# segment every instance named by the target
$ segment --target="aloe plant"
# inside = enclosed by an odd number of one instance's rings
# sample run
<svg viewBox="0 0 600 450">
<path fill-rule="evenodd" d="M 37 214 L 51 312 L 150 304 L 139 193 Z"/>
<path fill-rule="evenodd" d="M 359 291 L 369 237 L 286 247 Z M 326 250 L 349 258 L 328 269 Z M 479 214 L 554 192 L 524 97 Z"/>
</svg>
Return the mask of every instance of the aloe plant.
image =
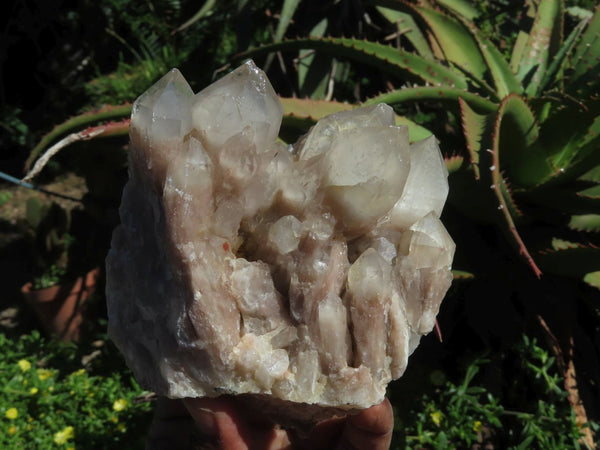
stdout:
<svg viewBox="0 0 600 450">
<path fill-rule="evenodd" d="M 600 14 L 598 10 L 590 17 L 584 17 L 567 37 L 563 39 L 564 4 L 559 0 L 539 2 L 530 31 L 519 33 L 509 62 L 471 21 L 477 15 L 467 2 L 455 1 L 413 4 L 397 0 L 374 0 L 370 3 L 388 12 L 393 11 L 420 27 L 410 30 L 414 52 L 372 41 L 330 37 L 301 37 L 275 43 L 244 52 L 239 58 L 281 51 L 312 49 L 368 65 L 401 82 L 417 82 L 416 86 L 394 90 L 363 101 L 368 104 L 382 101 L 394 105 L 432 101 L 449 103 L 459 109 L 467 151 L 464 155 L 468 161 L 450 177 L 487 200 L 475 202 L 477 209 L 473 213 L 483 219 L 498 222 L 507 230 L 510 239 L 538 277 L 545 271 L 573 275 L 597 285 L 595 272 L 600 271 L 600 252 L 596 247 L 600 206 L 600 190 L 597 176 L 581 177 L 600 163 L 598 132 L 600 128 L 597 93 L 600 87 L 600 38 Z M 556 247 L 551 239 L 523 241 L 518 230 L 534 217 L 529 204 L 553 209 L 560 214 L 573 214 L 566 227 L 554 227 L 558 239 L 572 238 L 571 229 L 588 232 L 569 247 Z M 580 254 L 585 261 L 577 272 L 557 262 L 564 253 L 566 259 L 574 247 L 587 249 Z M 459 209 L 468 208 L 468 203 L 460 199 Z"/>
</svg>

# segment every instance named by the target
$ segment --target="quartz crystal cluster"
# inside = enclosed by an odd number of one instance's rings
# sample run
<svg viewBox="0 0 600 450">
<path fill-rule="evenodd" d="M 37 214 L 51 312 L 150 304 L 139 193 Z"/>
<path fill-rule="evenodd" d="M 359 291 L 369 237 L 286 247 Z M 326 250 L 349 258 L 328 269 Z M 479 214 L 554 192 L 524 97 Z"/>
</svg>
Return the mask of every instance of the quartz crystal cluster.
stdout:
<svg viewBox="0 0 600 450">
<path fill-rule="evenodd" d="M 282 117 L 282 106 L 264 73 L 250 61 L 195 95 L 181 74 L 175 68 L 135 101 L 131 120 L 130 177 L 122 195 L 121 225 L 115 230 L 107 263 L 107 288 L 109 333 L 140 382 L 159 394 L 175 398 L 259 393 L 262 400 L 282 404 L 312 404 L 319 408 L 355 409 L 369 407 L 383 399 L 388 382 L 401 376 L 422 335 L 431 331 L 442 299 L 450 284 L 454 244 L 439 219 L 448 191 L 446 168 L 434 137 L 410 145 L 407 127 L 396 127 L 394 111 L 385 104 L 334 114 L 322 119 L 292 147 L 277 140 Z"/>
</svg>

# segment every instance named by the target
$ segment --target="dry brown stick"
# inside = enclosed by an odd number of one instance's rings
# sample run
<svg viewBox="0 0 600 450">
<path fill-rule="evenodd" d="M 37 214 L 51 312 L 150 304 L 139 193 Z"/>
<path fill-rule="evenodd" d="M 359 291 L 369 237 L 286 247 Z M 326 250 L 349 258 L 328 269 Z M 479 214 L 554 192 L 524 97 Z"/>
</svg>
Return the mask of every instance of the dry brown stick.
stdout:
<svg viewBox="0 0 600 450">
<path fill-rule="evenodd" d="M 546 334 L 557 360 L 557 363 L 564 379 L 564 387 L 568 394 L 568 399 L 572 408 L 575 413 L 577 424 L 581 426 L 588 423 L 588 420 L 585 408 L 579 395 L 579 391 L 577 385 L 576 373 L 573 360 L 574 342 L 572 335 L 569 339 L 567 354 L 566 359 L 558 339 L 554 334 L 544 319 L 539 314 L 537 318 L 539 322 Z M 583 435 L 579 442 L 589 449 L 594 450 L 597 448 L 594 440 L 594 434 L 589 426 L 580 429 Z"/>
</svg>

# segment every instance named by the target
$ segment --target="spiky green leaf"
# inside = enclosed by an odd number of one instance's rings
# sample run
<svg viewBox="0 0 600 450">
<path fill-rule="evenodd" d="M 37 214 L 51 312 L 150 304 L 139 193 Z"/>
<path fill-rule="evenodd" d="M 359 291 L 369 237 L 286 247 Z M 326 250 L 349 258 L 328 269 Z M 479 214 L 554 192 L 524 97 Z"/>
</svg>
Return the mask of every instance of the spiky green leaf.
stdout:
<svg viewBox="0 0 600 450">
<path fill-rule="evenodd" d="M 463 167 L 464 162 L 464 158 L 459 155 L 455 155 L 450 157 L 445 158 L 445 161 L 446 167 L 449 173 L 451 173 L 455 172 L 459 170 Z"/>
<path fill-rule="evenodd" d="M 578 40 L 582 32 L 585 28 L 587 24 L 587 20 L 582 20 L 572 31 L 559 50 L 556 55 L 552 60 L 548 68 L 544 74 L 542 80 L 540 87 L 540 91 L 543 91 L 555 85 L 562 90 L 563 86 L 563 71 L 568 61 L 568 57 Z"/>
<path fill-rule="evenodd" d="M 128 118 L 131 114 L 132 104 L 126 104 L 124 105 L 107 105 L 99 109 L 91 111 L 75 116 L 56 126 L 47 134 L 39 142 L 31 151 L 25 165 L 25 169 L 29 170 L 37 158 L 40 156 L 41 152 L 47 149 L 49 145 L 62 136 L 80 129 L 88 125 L 94 125 L 100 122 Z"/>
<path fill-rule="evenodd" d="M 468 150 L 476 179 L 480 179 L 480 151 L 485 151 L 491 147 L 491 138 L 495 115 L 494 113 L 481 114 L 477 112 L 463 99 L 459 97 L 459 102 L 461 113 L 461 122 Z"/>
<path fill-rule="evenodd" d="M 298 78 L 299 96 L 304 97 L 310 97 L 315 99 L 324 98 L 326 93 L 332 64 L 335 60 L 323 54 L 317 55 L 311 50 L 304 50 L 299 52 L 298 59 Z M 328 23 L 327 18 L 323 18 L 310 32 L 310 35 L 314 37 L 322 37 L 325 33 Z"/>
<path fill-rule="evenodd" d="M 383 102 L 392 105 L 417 102 L 432 101 L 449 103 L 451 105 L 456 105 L 459 99 L 463 100 L 473 108 L 479 111 L 493 112 L 497 109 L 498 105 L 487 99 L 462 89 L 453 88 L 444 86 L 434 87 L 426 86 L 424 87 L 404 88 L 381 94 L 365 101 L 364 104 L 367 105 Z"/>
<path fill-rule="evenodd" d="M 510 94 L 521 94 L 523 91 L 523 87 L 512 71 L 508 63 L 500 52 L 492 42 L 485 38 L 477 30 L 475 35 L 481 52 L 485 60 L 496 89 L 496 95 L 500 100 Z"/>
<path fill-rule="evenodd" d="M 512 122 L 517 119 L 531 120 L 532 114 L 519 96 L 512 94 L 502 101 L 496 119 L 490 152 L 482 152 L 480 156 L 480 173 L 487 173 L 488 159 L 481 157 L 487 153 L 491 153 L 491 163 L 488 170 L 491 175 L 491 187 L 494 192 L 499 203 L 498 208 L 505 220 L 507 234 L 518 249 L 519 254 L 523 256 L 539 279 L 542 273 L 519 234 L 514 220 L 522 214 L 516 205 L 501 171 L 505 166 L 502 162 L 506 160 L 512 163 L 516 162 L 515 158 L 504 158 L 503 152 L 511 152 L 515 149 L 507 146 L 514 136 L 505 130 L 515 131 Z M 526 149 L 536 138 L 534 131 L 535 119 L 519 131 L 523 131 L 517 141 L 520 145 L 525 144 Z M 482 177 L 482 181 L 487 182 L 487 178 Z"/>
<path fill-rule="evenodd" d="M 465 280 L 474 279 L 475 275 L 469 272 L 461 270 L 452 270 L 453 279 L 456 280 Z"/>
<path fill-rule="evenodd" d="M 415 7 L 415 9 L 427 24 L 433 33 L 439 46 L 444 53 L 445 59 L 461 68 L 465 72 L 470 74 L 477 80 L 482 82 L 487 69 L 484 59 L 475 40 L 466 26 L 459 21 L 448 15 L 436 10 L 425 7 Z"/>
<path fill-rule="evenodd" d="M 600 289 L 600 271 L 595 271 L 597 272 L 592 272 L 585 275 L 583 279 L 586 283 L 595 288 Z"/>
<path fill-rule="evenodd" d="M 600 82 L 600 6 L 598 6 L 575 50 L 571 64 L 574 69 L 569 80 L 569 88 L 571 92 L 582 94 L 588 93 L 597 95 Z"/>
<path fill-rule="evenodd" d="M 470 3 L 466 1 L 462 0 L 437 0 L 437 2 L 455 13 L 459 16 L 469 21 L 473 21 L 475 19 L 480 16 L 480 11 L 476 8 Z"/>
<path fill-rule="evenodd" d="M 544 0 L 538 4 L 535 20 L 520 58 L 517 74 L 517 78 L 526 86 L 525 91 L 528 95 L 533 96 L 539 93 L 539 89 L 541 85 L 544 74 L 547 69 L 550 62 L 560 47 L 562 40 L 562 0 Z"/>
<path fill-rule="evenodd" d="M 543 189 L 533 190 L 527 193 L 526 196 L 537 204 L 559 211 L 560 213 L 579 214 L 584 215 L 593 212 L 600 211 L 600 188 L 596 187 L 587 189 L 577 192 L 573 190 L 562 187 L 548 187 Z"/>
<path fill-rule="evenodd" d="M 500 151 L 500 160 L 501 166 L 512 183 L 520 187 L 529 187 L 539 185 L 552 176 L 556 171 L 542 146 L 537 141 L 539 131 L 535 117 L 526 103 L 520 96 L 510 95 L 504 99 L 499 109 L 498 122 L 498 144 Z"/>
<path fill-rule="evenodd" d="M 399 11 L 389 8 L 377 6 L 377 9 L 387 20 L 396 25 L 398 35 L 408 40 L 412 45 L 417 53 L 424 58 L 431 60 L 433 59 L 433 54 L 428 44 L 427 40 L 419 28 L 411 15 L 405 12 Z"/>
<path fill-rule="evenodd" d="M 545 271 L 560 275 L 582 278 L 591 272 L 595 272 L 600 270 L 600 248 L 590 244 L 570 243 L 566 243 L 559 248 L 538 253 L 536 258 Z"/>
<path fill-rule="evenodd" d="M 572 216 L 569 222 L 569 228 L 580 231 L 593 232 L 600 232 L 600 215 L 596 214 L 586 214 L 582 215 L 576 215 Z"/>
<path fill-rule="evenodd" d="M 402 50 L 390 46 L 363 40 L 343 38 L 305 38 L 289 40 L 260 47 L 238 54 L 235 59 L 239 60 L 280 51 L 291 51 L 303 49 L 313 49 L 324 52 L 336 57 L 342 57 L 372 66 L 399 78 L 431 83 L 436 85 L 440 84 L 465 89 L 467 85 L 464 76 L 440 64 Z"/>
<path fill-rule="evenodd" d="M 600 183 L 600 165 L 599 165 L 586 172 L 578 178 L 579 180 L 583 181 L 587 181 L 591 182 Z"/>
</svg>

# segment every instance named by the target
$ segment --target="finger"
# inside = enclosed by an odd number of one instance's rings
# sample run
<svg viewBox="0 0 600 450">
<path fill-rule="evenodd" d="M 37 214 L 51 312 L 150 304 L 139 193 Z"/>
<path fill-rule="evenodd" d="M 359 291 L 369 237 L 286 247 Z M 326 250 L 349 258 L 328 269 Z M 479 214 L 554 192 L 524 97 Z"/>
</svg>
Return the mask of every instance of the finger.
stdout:
<svg viewBox="0 0 600 450">
<path fill-rule="evenodd" d="M 367 449 L 374 450 L 388 450 L 391 443 L 393 428 L 393 411 L 389 401 L 386 398 L 382 403 L 367 409 L 356 415 L 348 417 L 338 446 L 339 450 Z"/>
<path fill-rule="evenodd" d="M 188 448 L 191 441 L 191 437 L 194 426 L 194 422 L 181 400 L 174 400 L 166 398 L 159 398 L 156 405 L 152 423 L 149 431 L 146 448 L 152 450 L 180 448 Z"/>
<path fill-rule="evenodd" d="M 286 433 L 282 430 L 277 429 L 271 424 L 264 426 L 264 422 L 251 420 L 256 412 L 247 412 L 231 398 L 227 397 L 213 398 L 184 399 L 185 405 L 198 425 L 202 433 L 211 438 L 224 450 L 246 450 L 250 449 L 265 450 L 275 450 L 283 449 L 289 446 L 289 440 Z M 260 427 L 257 423 L 261 423 Z"/>
<path fill-rule="evenodd" d="M 294 448 L 305 450 L 329 450 L 334 448 L 339 440 L 344 428 L 346 417 L 336 417 L 323 421 L 317 424 L 311 431 L 308 438 L 297 438 L 293 440 L 294 444 Z"/>
</svg>

